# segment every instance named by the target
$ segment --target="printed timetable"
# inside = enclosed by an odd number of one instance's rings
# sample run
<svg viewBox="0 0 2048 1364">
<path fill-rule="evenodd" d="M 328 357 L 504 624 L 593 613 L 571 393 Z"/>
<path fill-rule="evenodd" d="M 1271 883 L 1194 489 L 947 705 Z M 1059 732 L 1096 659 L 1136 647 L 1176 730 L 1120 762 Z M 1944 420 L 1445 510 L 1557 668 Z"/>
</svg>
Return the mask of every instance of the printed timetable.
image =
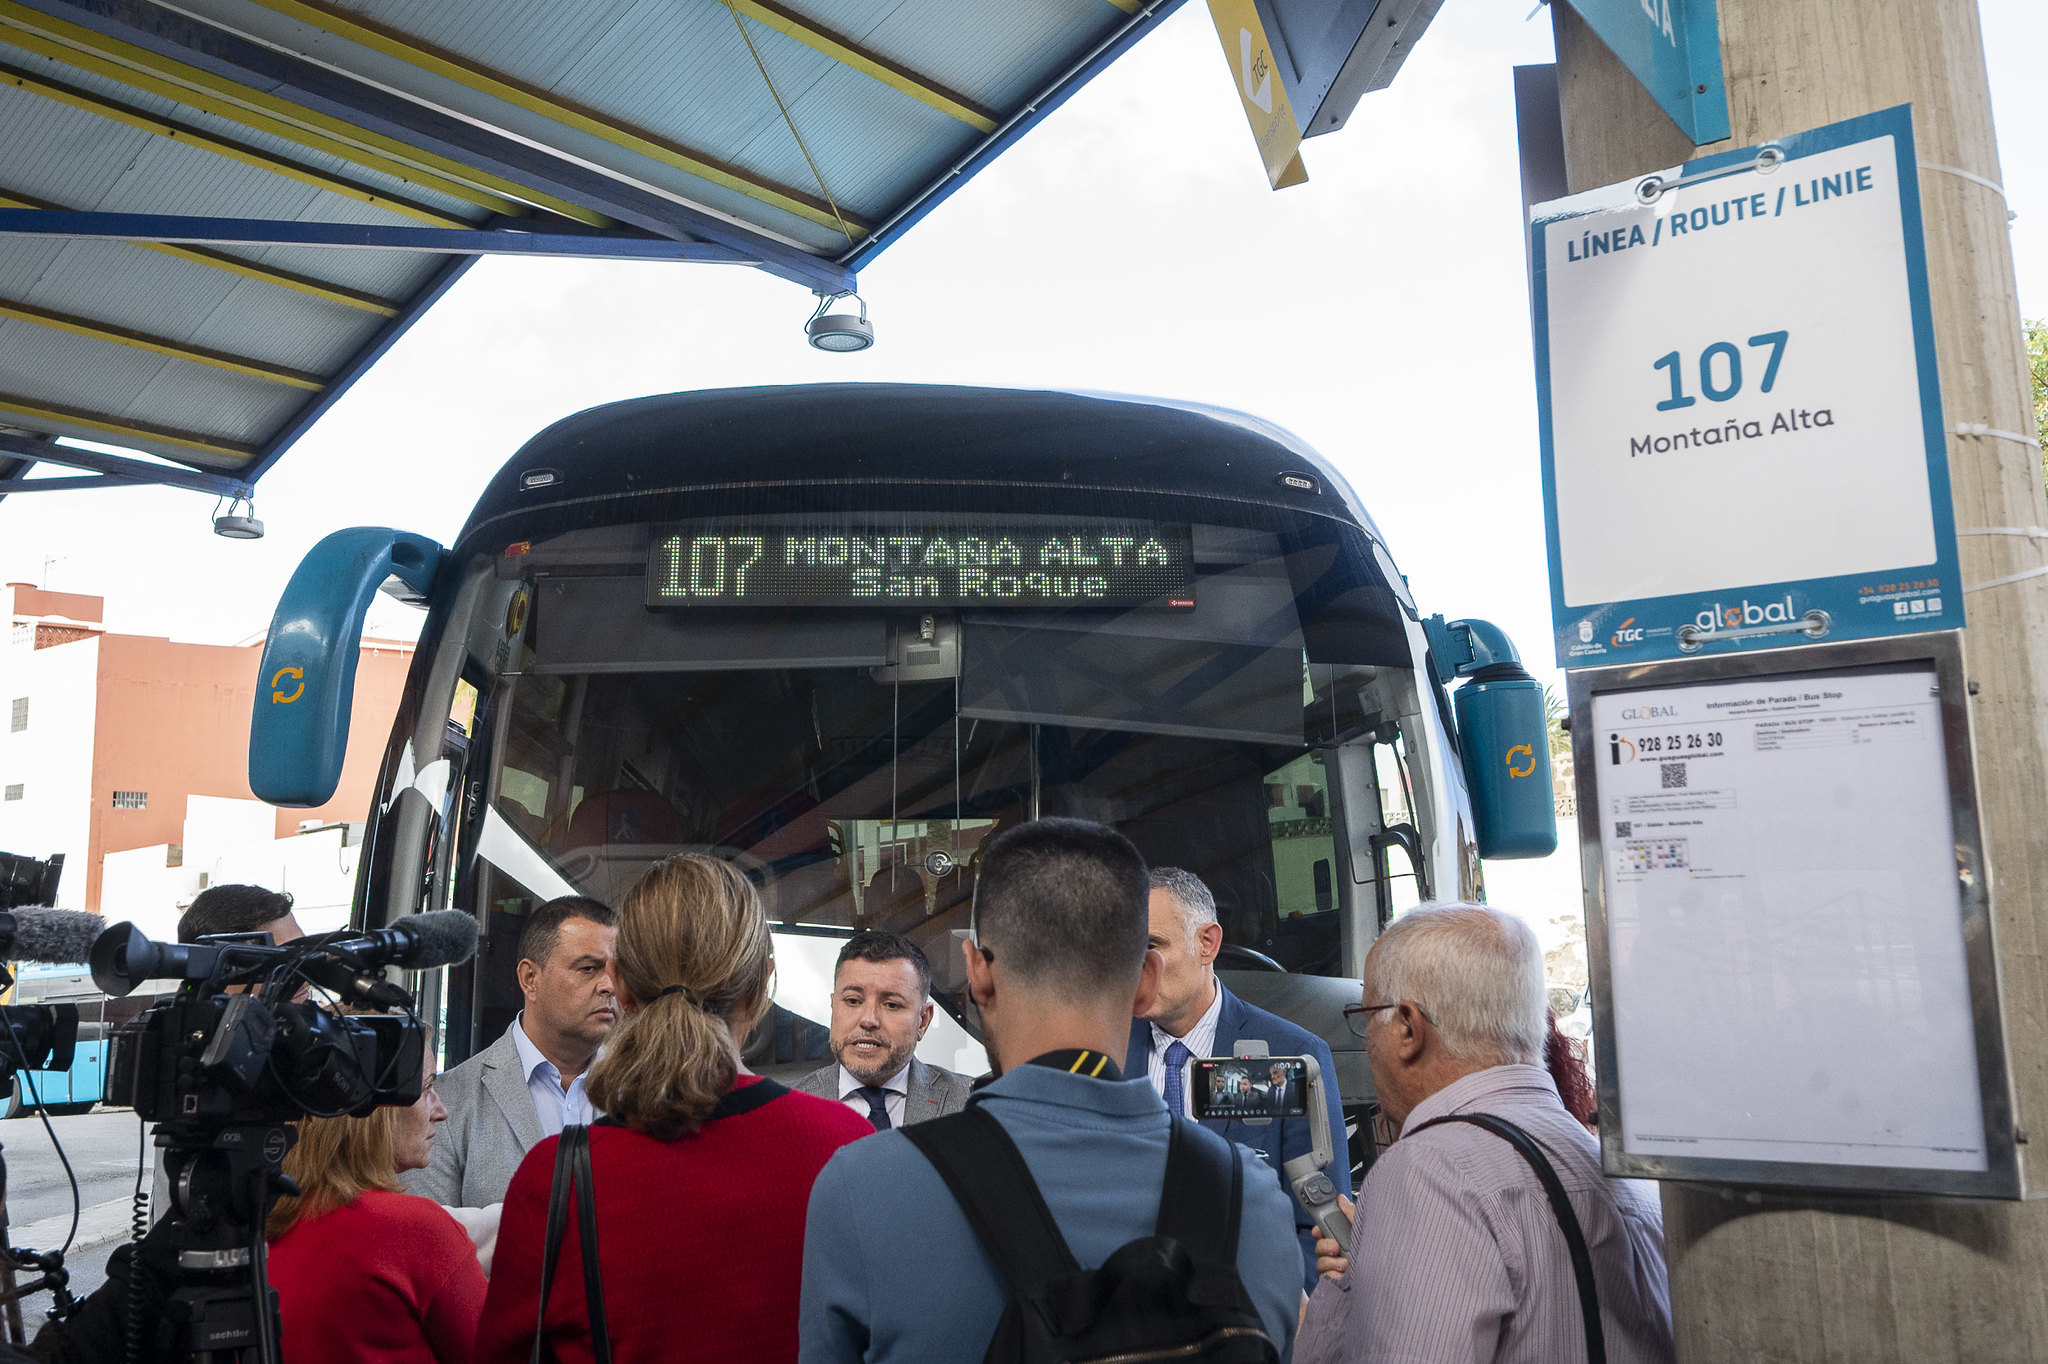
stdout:
<svg viewBox="0 0 2048 1364">
<path fill-rule="evenodd" d="M 1079 607 L 1193 609 L 1192 530 L 1185 524 L 1087 519 L 1071 525 L 975 524 L 949 518 L 946 524 L 799 526 L 717 522 L 662 528 L 652 540 L 647 579 L 648 605 L 865 607 L 910 604 L 986 609 Z"/>
</svg>

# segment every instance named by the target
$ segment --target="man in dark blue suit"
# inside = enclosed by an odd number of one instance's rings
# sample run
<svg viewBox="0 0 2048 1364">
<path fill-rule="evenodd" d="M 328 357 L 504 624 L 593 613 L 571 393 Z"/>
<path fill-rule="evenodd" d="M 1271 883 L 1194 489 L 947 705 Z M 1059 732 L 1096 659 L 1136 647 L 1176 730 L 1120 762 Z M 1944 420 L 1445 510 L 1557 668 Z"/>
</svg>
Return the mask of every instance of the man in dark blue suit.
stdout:
<svg viewBox="0 0 2048 1364">
<path fill-rule="evenodd" d="M 1149 946 L 1161 953 L 1165 966 L 1155 1006 L 1144 1018 L 1134 1019 L 1126 1068 L 1134 1077 L 1141 1064 L 1172 1112 L 1183 1112 L 1185 1067 L 1194 1058 L 1232 1055 L 1239 1040 L 1262 1040 L 1274 1056 L 1309 1055 L 1317 1061 L 1336 1154 L 1327 1173 L 1347 1198 L 1351 1190 L 1345 1130 L 1331 1054 L 1323 1040 L 1295 1024 L 1236 998 L 1217 977 L 1213 965 L 1224 941 L 1212 893 L 1198 877 L 1179 868 L 1155 867 L 1150 871 Z M 1310 1122 L 1303 1118 L 1274 1118 L 1269 1125 L 1253 1126 L 1234 1120 L 1207 1123 L 1229 1140 L 1250 1147 L 1263 1157 L 1285 1189 L 1284 1162 L 1308 1152 L 1312 1146 Z M 1313 1222 L 1296 1201 L 1295 1220 L 1302 1255 L 1304 1288 L 1312 1292 L 1316 1282 Z"/>
</svg>

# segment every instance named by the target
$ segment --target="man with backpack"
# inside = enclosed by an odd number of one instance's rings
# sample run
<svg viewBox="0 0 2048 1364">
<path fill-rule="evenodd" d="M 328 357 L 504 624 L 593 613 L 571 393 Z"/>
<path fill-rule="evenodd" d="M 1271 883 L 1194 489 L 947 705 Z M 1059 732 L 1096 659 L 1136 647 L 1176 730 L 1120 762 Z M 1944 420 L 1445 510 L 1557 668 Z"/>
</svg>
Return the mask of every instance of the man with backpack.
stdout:
<svg viewBox="0 0 2048 1364">
<path fill-rule="evenodd" d="M 1124 1076 L 1131 1017 L 1145 1014 L 1159 985 L 1161 958 L 1147 947 L 1148 874 L 1141 855 L 1121 834 L 1084 820 L 1049 819 L 1016 826 L 986 845 L 976 891 L 974 940 L 962 944 L 968 981 L 998 1078 L 980 1087 L 963 1112 L 854 1143 L 837 1153 L 814 1184 L 805 1232 L 800 1342 L 802 1364 L 955 1364 L 959 1361 L 1080 1361 L 1179 1348 L 1191 1362 L 1278 1364 L 1290 1347 L 1302 1299 L 1291 1203 L 1255 1154 L 1169 1113 L 1143 1072 Z"/>
</svg>

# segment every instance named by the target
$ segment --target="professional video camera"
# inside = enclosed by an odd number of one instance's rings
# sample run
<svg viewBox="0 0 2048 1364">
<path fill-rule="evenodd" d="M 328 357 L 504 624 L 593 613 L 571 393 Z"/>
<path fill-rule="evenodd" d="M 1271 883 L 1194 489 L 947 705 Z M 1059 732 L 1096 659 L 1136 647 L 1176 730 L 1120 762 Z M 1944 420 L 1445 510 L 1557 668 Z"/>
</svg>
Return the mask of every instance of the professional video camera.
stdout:
<svg viewBox="0 0 2048 1364">
<path fill-rule="evenodd" d="M 289 1123 L 302 1118 L 369 1114 L 376 1106 L 412 1104 L 420 1097 L 425 1034 L 409 993 L 382 977 L 385 968 L 428 969 L 466 960 L 476 949 L 476 921 L 458 910 L 404 918 L 383 931 L 321 934 L 276 946 L 266 934 L 225 935 L 191 944 L 157 944 L 126 922 L 104 930 L 92 944 L 88 958 L 96 985 L 110 996 L 125 996 L 147 980 L 177 980 L 176 995 L 143 1012 L 112 1039 L 107 1101 L 133 1105 L 142 1119 L 154 1121 L 172 1196 L 167 1210 L 177 1281 L 166 1302 L 173 1357 L 279 1361 L 277 1300 L 264 1275 L 264 1223 L 277 1196 L 298 1192 L 280 1166 L 297 1135 Z M 297 998 L 305 987 L 319 987 L 344 1009 L 397 1009 L 398 1013 L 342 1013 Z M 130 1307 L 131 1352 L 142 1353 L 140 1313 Z M 140 1304 L 138 1276 L 131 1265 L 130 1303 Z"/>
</svg>

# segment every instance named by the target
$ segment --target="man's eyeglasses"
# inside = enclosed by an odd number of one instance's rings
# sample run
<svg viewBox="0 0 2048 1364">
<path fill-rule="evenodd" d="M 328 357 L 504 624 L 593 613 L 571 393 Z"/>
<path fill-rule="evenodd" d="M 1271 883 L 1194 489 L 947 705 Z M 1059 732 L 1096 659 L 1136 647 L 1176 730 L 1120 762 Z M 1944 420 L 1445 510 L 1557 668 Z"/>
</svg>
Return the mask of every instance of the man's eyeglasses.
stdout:
<svg viewBox="0 0 2048 1364">
<path fill-rule="evenodd" d="M 1400 1008 L 1400 1001 L 1368 1005 L 1364 1004 L 1348 1005 L 1342 1010 L 1348 1030 L 1355 1036 L 1364 1039 L 1368 1022 L 1373 1014 L 1380 1011 Z M 1434 1026 L 1434 1019 L 1417 1005 L 1416 1012 Z"/>
<path fill-rule="evenodd" d="M 1346 1024 L 1352 1034 L 1360 1038 L 1365 1038 L 1367 1026 L 1373 1014 L 1383 1010 L 1399 1008 L 1398 1002 L 1371 1005 L 1359 1004 L 1344 1006 L 1343 1013 Z"/>
</svg>

